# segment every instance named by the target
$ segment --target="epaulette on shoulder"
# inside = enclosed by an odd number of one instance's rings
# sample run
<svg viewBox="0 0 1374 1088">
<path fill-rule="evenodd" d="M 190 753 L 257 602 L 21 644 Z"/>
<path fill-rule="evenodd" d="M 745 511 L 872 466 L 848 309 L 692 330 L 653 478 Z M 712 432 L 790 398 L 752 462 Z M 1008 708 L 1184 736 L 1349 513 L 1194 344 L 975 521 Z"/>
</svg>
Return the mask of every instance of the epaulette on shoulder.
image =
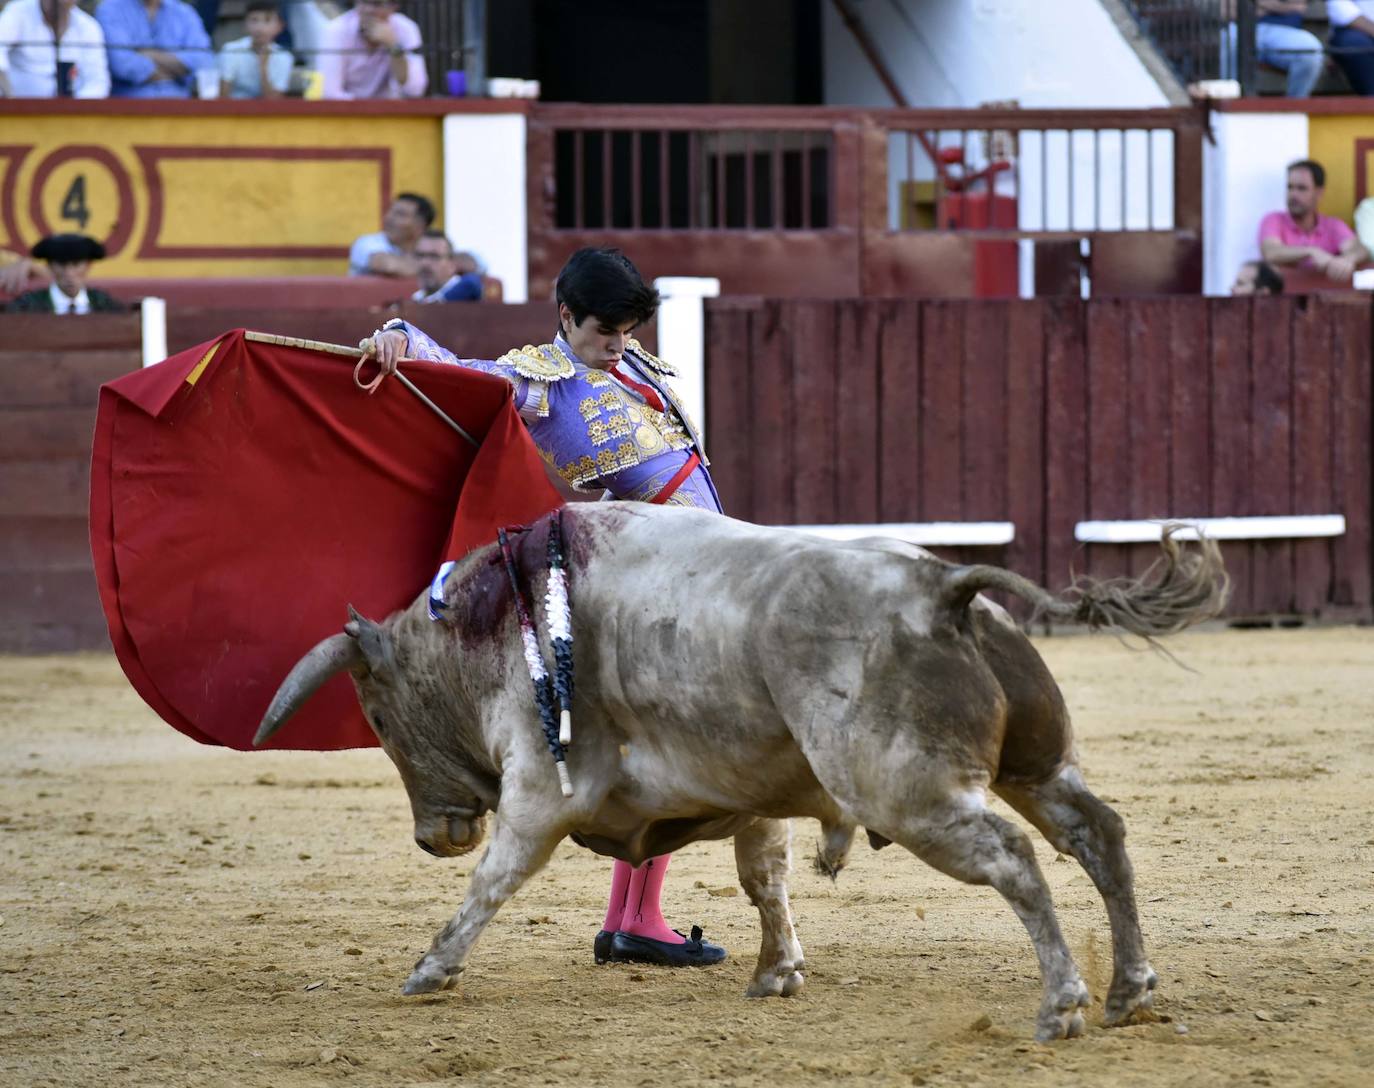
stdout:
<svg viewBox="0 0 1374 1088">
<path fill-rule="evenodd" d="M 626 343 L 627 350 L 632 353 L 649 368 L 666 377 L 676 377 L 680 375 L 677 369 L 649 352 L 634 338 L 629 338 Z"/>
<path fill-rule="evenodd" d="M 508 352 L 500 357 L 499 363 L 511 366 L 522 376 L 528 379 L 546 382 L 557 381 L 574 376 L 575 370 L 572 362 L 552 344 L 538 345 L 528 345 Z"/>
</svg>

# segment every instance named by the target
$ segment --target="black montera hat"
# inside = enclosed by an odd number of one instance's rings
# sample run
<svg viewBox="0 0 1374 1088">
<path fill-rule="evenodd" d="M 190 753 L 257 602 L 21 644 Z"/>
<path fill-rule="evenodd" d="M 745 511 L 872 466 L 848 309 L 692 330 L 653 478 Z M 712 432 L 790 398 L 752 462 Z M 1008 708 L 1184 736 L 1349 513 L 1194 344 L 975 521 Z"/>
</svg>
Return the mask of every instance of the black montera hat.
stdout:
<svg viewBox="0 0 1374 1088">
<path fill-rule="evenodd" d="M 72 233 L 50 235 L 37 243 L 32 249 L 31 253 L 33 257 L 51 262 L 70 263 L 103 259 L 106 255 L 104 246 L 94 239 L 84 235 Z"/>
</svg>

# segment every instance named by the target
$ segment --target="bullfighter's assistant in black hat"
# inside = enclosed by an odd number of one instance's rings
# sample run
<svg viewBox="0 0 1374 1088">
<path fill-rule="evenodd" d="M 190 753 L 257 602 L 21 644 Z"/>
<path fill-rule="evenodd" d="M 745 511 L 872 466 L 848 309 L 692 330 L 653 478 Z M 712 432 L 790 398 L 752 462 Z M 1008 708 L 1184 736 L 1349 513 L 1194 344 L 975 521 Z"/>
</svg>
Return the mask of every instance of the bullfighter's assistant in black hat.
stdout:
<svg viewBox="0 0 1374 1088">
<path fill-rule="evenodd" d="M 47 262 L 53 279 L 52 285 L 25 293 L 12 300 L 5 309 L 10 312 L 81 314 L 92 312 L 123 312 L 129 308 L 105 292 L 87 286 L 91 262 L 105 258 L 105 247 L 95 239 L 79 234 L 68 233 L 48 236 L 37 243 L 31 251 L 33 257 Z"/>
</svg>

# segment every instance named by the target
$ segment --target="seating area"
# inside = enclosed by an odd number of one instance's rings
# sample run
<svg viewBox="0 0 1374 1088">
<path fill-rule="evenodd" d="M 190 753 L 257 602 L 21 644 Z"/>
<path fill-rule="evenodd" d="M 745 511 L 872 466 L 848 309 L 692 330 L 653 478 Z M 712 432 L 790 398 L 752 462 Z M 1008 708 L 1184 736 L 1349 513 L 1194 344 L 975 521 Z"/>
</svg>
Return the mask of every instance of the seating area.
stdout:
<svg viewBox="0 0 1374 1088">
<path fill-rule="evenodd" d="M 1191 87 L 1202 81 L 1240 79 L 1244 95 L 1286 96 L 1288 78 L 1284 69 L 1255 57 L 1251 77 L 1246 74 L 1245 50 L 1238 38 L 1239 27 L 1252 26 L 1261 13 L 1254 0 L 1124 0 L 1139 27 L 1183 84 Z M 1327 0 L 1307 0 L 1301 26 L 1327 50 L 1320 76 L 1312 92 L 1312 96 L 1345 96 L 1357 93 L 1330 51 L 1333 24 Z"/>
<path fill-rule="evenodd" d="M 463 26 L 463 4 L 454 0 L 423 0 L 407 4 L 403 12 L 418 25 L 423 43 L 421 51 L 427 66 L 429 93 L 433 95 L 444 94 L 447 88 L 446 72 L 476 49 L 471 42 L 465 41 Z M 350 0 L 282 0 L 281 5 L 295 34 L 303 35 L 305 40 L 291 43 L 298 61 L 287 96 L 307 96 L 309 92 L 309 63 L 315 43 L 312 39 L 322 31 L 324 22 L 350 8 Z M 218 0 L 217 20 L 211 33 L 212 44 L 217 51 L 226 43 L 244 35 L 248 0 Z M 300 9 L 312 8 L 308 19 L 303 19 Z"/>
<path fill-rule="evenodd" d="M 1353 93 L 1348 81 L 1338 65 L 1328 55 L 1325 60 L 1321 76 L 1314 90 L 1314 96 L 1331 95 L 1348 95 Z M 1256 65 L 1256 93 L 1266 96 L 1284 96 L 1286 75 L 1282 69 L 1261 62 Z M 1325 43 L 1330 35 L 1330 21 L 1325 0 L 1309 0 L 1303 22 L 1303 28 Z"/>
</svg>

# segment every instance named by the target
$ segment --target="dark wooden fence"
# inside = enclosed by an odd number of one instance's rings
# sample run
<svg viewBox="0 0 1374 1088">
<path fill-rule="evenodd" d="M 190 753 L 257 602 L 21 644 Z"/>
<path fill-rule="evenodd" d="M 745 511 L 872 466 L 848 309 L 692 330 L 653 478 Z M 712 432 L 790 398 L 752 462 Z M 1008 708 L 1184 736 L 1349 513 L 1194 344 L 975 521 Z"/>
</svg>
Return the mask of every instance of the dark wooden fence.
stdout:
<svg viewBox="0 0 1374 1088">
<path fill-rule="evenodd" d="M 99 385 L 140 366 L 140 320 L 137 314 L 70 317 L 7 315 L 3 318 L 6 346 L 0 353 L 0 651 L 36 652 L 108 646 L 106 628 L 97 598 L 88 540 L 89 463 Z"/>
<path fill-rule="evenodd" d="M 708 303 L 707 439 L 722 497 L 732 515 L 768 523 L 1000 520 L 1015 522 L 1016 539 L 1004 549 L 966 549 L 954 557 L 1003 563 L 1050 586 L 1064 586 L 1075 572 L 1104 576 L 1139 572 L 1158 554 L 1154 545 L 1078 545 L 1073 530 L 1081 520 L 1340 513 L 1348 520 L 1344 537 L 1226 543 L 1224 550 L 1235 585 L 1231 615 L 1367 618 L 1371 615 L 1371 302 L 1362 296 L 1254 300 L 1179 298 L 1001 301 L 776 300 L 720 299 Z"/>
<path fill-rule="evenodd" d="M 1010 546 L 950 552 L 952 558 L 999 562 L 1052 586 L 1063 586 L 1074 571 L 1103 575 L 1137 572 L 1154 556 L 1153 546 L 1077 546 L 1073 528 L 1080 519 L 1344 513 L 1348 529 L 1342 538 L 1227 543 L 1227 559 L 1236 584 L 1233 615 L 1371 618 L 1371 302 L 1360 296 L 1254 300 L 1157 298 L 1081 301 L 713 300 L 707 314 L 708 447 L 728 513 L 767 524 L 1007 519 L 1017 528 Z M 90 566 L 86 527 L 90 447 L 98 386 L 140 365 L 137 316 L 47 317 L 5 317 L 7 338 L 26 349 L 0 351 L 0 652 L 99 648 L 107 644 Z M 550 333 L 548 305 L 428 308 L 417 319 L 462 355 L 485 357 Z M 171 316 L 173 351 L 243 323 L 290 335 L 346 341 L 369 332 L 378 315 L 351 310 L 294 316 L 197 312 Z"/>
</svg>

